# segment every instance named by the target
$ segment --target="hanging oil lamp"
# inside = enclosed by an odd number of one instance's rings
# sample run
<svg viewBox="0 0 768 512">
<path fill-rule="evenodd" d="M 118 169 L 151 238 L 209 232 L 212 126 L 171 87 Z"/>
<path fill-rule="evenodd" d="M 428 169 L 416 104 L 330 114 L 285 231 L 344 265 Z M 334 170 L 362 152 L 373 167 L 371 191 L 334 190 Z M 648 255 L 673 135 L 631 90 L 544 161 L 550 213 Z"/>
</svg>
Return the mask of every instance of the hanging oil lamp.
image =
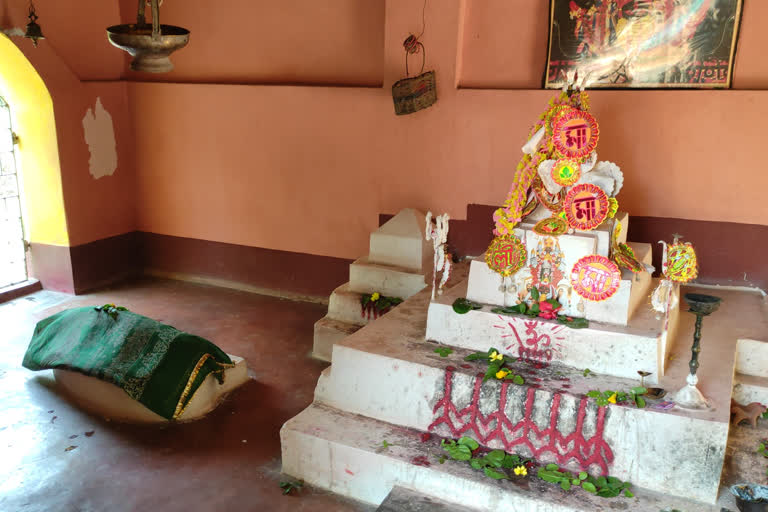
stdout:
<svg viewBox="0 0 768 512">
<path fill-rule="evenodd" d="M 34 47 L 38 47 L 38 40 L 45 39 L 40 26 L 37 22 L 38 17 L 35 10 L 34 4 L 30 2 L 29 12 L 28 17 L 30 21 L 29 22 L 26 27 L 26 31 L 23 37 L 31 39 Z"/>
<path fill-rule="evenodd" d="M 190 32 L 185 28 L 169 25 L 160 25 L 159 0 L 150 0 L 152 15 L 152 22 L 151 26 L 146 22 L 145 15 L 146 0 L 139 0 L 138 7 L 137 23 L 112 26 L 107 28 L 108 38 L 111 44 L 129 53 L 133 58 L 130 66 L 131 70 L 158 73 L 168 72 L 174 69 L 169 57 L 173 52 L 186 46 L 189 40 Z"/>
</svg>

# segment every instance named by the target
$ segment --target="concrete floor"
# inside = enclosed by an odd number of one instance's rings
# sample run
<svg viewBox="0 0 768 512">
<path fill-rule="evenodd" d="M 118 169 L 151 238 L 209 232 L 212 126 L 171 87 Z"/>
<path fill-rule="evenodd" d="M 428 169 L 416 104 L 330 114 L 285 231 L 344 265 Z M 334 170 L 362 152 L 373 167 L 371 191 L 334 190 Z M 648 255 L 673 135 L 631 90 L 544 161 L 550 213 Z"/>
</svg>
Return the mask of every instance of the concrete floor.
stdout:
<svg viewBox="0 0 768 512">
<path fill-rule="evenodd" d="M 311 403 L 318 376 L 327 365 L 309 358 L 314 322 L 324 315 L 326 306 L 282 300 L 238 291 L 172 281 L 142 280 L 113 289 L 78 297 L 43 291 L 0 305 L 0 511 L 82 512 L 99 511 L 299 511 L 371 511 L 375 508 L 306 487 L 297 496 L 282 496 L 279 484 L 281 477 L 279 430 L 282 424 Z M 229 396 L 211 415 L 197 422 L 160 427 L 134 426 L 107 422 L 79 411 L 66 397 L 58 394 L 51 372 L 31 372 L 21 367 L 21 361 L 36 322 L 60 310 L 85 305 L 101 305 L 109 301 L 211 340 L 228 352 L 246 358 L 252 380 Z"/>
</svg>

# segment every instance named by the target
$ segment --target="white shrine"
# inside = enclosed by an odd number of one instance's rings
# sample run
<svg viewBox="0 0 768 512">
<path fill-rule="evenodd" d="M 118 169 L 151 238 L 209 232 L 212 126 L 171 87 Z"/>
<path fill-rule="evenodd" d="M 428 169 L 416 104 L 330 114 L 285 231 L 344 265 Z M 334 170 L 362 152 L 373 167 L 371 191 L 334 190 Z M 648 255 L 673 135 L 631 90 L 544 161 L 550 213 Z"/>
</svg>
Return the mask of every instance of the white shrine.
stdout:
<svg viewBox="0 0 768 512">
<path fill-rule="evenodd" d="M 730 426 L 730 403 L 734 387 L 740 395 L 768 403 L 768 325 L 761 296 L 741 291 L 717 290 L 724 303 L 714 320 L 705 320 L 698 384 L 711 403 L 706 410 L 683 409 L 670 398 L 686 382 L 695 317 L 681 310 L 680 285 L 672 282 L 673 271 L 695 276 L 695 268 L 671 255 L 662 281 L 650 277 L 651 246 L 626 242 L 629 218 L 609 202 L 613 215 L 598 216 L 599 225 L 580 230 L 548 208 L 559 198 L 567 210 L 570 190 L 595 193 L 595 197 L 576 196 L 571 214 L 586 221 L 621 190 L 621 175 L 616 166 L 587 155 L 563 171 L 570 179 L 575 165 L 584 165 L 580 179 L 553 191 L 544 180 L 517 198 L 521 218 L 515 223 L 515 201 L 507 201 L 507 211 L 497 216 L 497 237 L 486 255 L 470 261 L 468 279 L 450 281 L 445 293 L 432 300 L 426 288 L 380 319 L 333 345 L 333 365 L 322 372 L 312 405 L 281 428 L 283 472 L 313 485 L 373 504 L 424 498 L 449 510 L 515 510 L 531 512 L 660 511 L 719 511 L 723 505 L 735 508 L 721 486 Z M 510 474 L 497 480 L 446 454 L 439 440 L 471 437 L 484 449 L 498 449 L 536 460 L 526 478 Z M 535 470 L 549 463 L 571 472 L 613 477 L 631 483 L 631 494 L 606 499 L 580 488 L 567 490 L 537 478 Z M 642 374 L 645 386 L 663 388 L 668 394 L 642 402 L 597 404 L 588 394 L 604 390 L 625 391 L 639 387 Z M 488 363 L 465 357 L 494 348 L 505 356 L 511 373 L 522 377 L 523 384 L 502 377 L 483 379 Z M 552 135 L 556 112 L 533 132 L 527 150 Z M 554 310 L 551 315 L 521 314 L 521 310 L 549 301 Z M 562 164 L 534 157 L 539 176 Z M 420 251 L 397 246 L 418 260 Z M 462 301 L 471 307 L 463 313 L 453 306 Z M 599 205 L 587 216 L 584 206 Z M 576 88 L 566 94 L 584 94 Z"/>
</svg>

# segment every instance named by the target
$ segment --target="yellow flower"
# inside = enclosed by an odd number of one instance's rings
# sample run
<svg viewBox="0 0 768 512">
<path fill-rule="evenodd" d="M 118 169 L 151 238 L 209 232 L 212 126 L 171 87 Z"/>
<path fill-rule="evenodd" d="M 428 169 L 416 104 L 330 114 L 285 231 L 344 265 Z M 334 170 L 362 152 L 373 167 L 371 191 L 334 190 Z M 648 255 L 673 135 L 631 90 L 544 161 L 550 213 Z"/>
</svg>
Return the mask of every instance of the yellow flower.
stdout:
<svg viewBox="0 0 768 512">
<path fill-rule="evenodd" d="M 617 395 L 618 394 L 614 392 L 608 399 L 609 402 L 615 404 L 616 404 Z"/>
<path fill-rule="evenodd" d="M 380 298 L 380 294 L 377 292 L 375 292 L 371 295 L 370 300 L 370 301 L 374 302 L 378 300 Z"/>
<path fill-rule="evenodd" d="M 527 476 L 527 469 L 523 466 L 518 466 L 514 468 L 514 474 L 520 476 L 520 475 L 524 476 Z"/>
<path fill-rule="evenodd" d="M 495 375 L 497 379 L 502 379 L 506 377 L 510 372 L 508 370 L 502 369 L 503 370 L 499 370 Z"/>
<path fill-rule="evenodd" d="M 503 360 L 503 355 L 494 350 L 490 355 L 490 360 L 491 362 L 495 361 L 499 361 Z"/>
</svg>

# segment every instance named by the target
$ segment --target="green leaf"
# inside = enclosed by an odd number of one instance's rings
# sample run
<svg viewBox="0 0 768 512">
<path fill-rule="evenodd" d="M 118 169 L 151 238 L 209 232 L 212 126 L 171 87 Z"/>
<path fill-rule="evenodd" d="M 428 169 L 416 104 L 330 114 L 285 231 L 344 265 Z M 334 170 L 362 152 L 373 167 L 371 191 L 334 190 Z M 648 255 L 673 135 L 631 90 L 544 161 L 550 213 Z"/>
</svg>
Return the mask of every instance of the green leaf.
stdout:
<svg viewBox="0 0 768 512">
<path fill-rule="evenodd" d="M 614 489 L 621 489 L 623 485 L 623 482 L 619 479 L 615 477 L 609 476 L 607 479 L 607 483 L 609 488 Z"/>
<path fill-rule="evenodd" d="M 586 472 L 582 471 L 583 472 L 580 472 L 578 476 L 579 480 L 583 480 L 582 481 L 587 479 L 588 475 Z"/>
<path fill-rule="evenodd" d="M 586 368 L 583 372 L 583 376 L 586 377 L 590 375 L 592 373 L 590 369 Z"/>
<path fill-rule="evenodd" d="M 534 286 L 532 286 L 530 290 L 531 297 L 533 301 L 538 302 L 539 300 L 540 294 L 538 289 Z"/>
<path fill-rule="evenodd" d="M 552 483 L 559 483 L 564 477 L 559 473 L 551 471 L 548 471 L 542 468 L 538 472 L 537 476 L 541 479 L 547 482 Z"/>
<path fill-rule="evenodd" d="M 452 353 L 453 351 L 451 348 L 447 347 L 439 347 L 434 349 L 434 352 L 439 354 L 442 357 L 446 357 Z"/>
<path fill-rule="evenodd" d="M 571 482 L 567 480 L 561 480 L 560 483 L 561 488 L 566 491 L 570 490 L 571 486 Z"/>
<path fill-rule="evenodd" d="M 471 459 L 470 464 L 474 469 L 479 470 L 486 466 L 486 464 L 484 460 L 479 458 L 475 458 Z"/>
<path fill-rule="evenodd" d="M 506 315 L 515 314 L 525 314 L 527 310 L 527 305 L 522 302 L 514 306 L 509 306 L 493 308 L 491 311 L 493 313 Z"/>
<path fill-rule="evenodd" d="M 602 488 L 598 490 L 597 495 L 601 497 L 607 498 L 614 497 L 618 496 L 620 494 L 620 490 L 616 489 L 612 489 L 608 487 L 604 488 Z"/>
<path fill-rule="evenodd" d="M 633 387 L 631 390 L 632 393 L 639 395 L 645 394 L 647 391 L 648 390 L 644 387 Z"/>
<path fill-rule="evenodd" d="M 552 463 L 545 465 L 545 469 L 548 471 L 557 471 L 559 470 L 559 466 L 556 464 Z"/>
<path fill-rule="evenodd" d="M 459 314 L 465 314 L 472 310 L 482 309 L 483 306 L 481 304 L 471 301 L 470 301 L 465 298 L 459 298 L 454 301 L 452 306 L 454 311 Z"/>
<path fill-rule="evenodd" d="M 521 465 L 520 457 L 514 454 L 506 454 L 502 462 L 502 467 L 509 469 L 511 469 L 517 466 Z"/>
<path fill-rule="evenodd" d="M 553 309 L 557 309 L 563 306 L 555 299 L 547 299 L 545 302 L 549 303 L 553 308 Z"/>
<path fill-rule="evenodd" d="M 591 398 L 597 399 L 602 397 L 602 393 L 601 392 L 596 390 L 592 390 L 587 393 L 587 396 Z"/>
<path fill-rule="evenodd" d="M 524 384 L 524 380 L 522 376 L 520 375 L 515 375 L 513 379 L 513 383 L 518 385 L 522 385 Z"/>
<path fill-rule="evenodd" d="M 485 455 L 484 459 L 491 465 L 495 467 L 502 467 L 504 459 L 506 454 L 503 450 L 494 450 Z"/>
<path fill-rule="evenodd" d="M 488 355 L 485 354 L 480 352 L 470 354 L 463 359 L 466 361 L 472 361 L 480 359 L 488 359 Z"/>
<path fill-rule="evenodd" d="M 476 441 L 470 437 L 463 437 L 458 440 L 458 445 L 468 446 L 470 450 L 474 450 L 478 449 L 479 445 L 477 441 Z"/>
<path fill-rule="evenodd" d="M 484 470 L 485 475 L 491 478 L 499 480 L 502 479 L 508 479 L 507 475 L 490 467 L 486 466 Z"/>
<path fill-rule="evenodd" d="M 634 494 L 628 490 L 625 490 L 624 492 L 624 496 L 628 498 L 633 498 L 634 496 Z"/>
<path fill-rule="evenodd" d="M 540 307 L 538 303 L 534 303 L 526 312 L 526 315 L 531 316 L 537 316 L 540 312 Z"/>
<path fill-rule="evenodd" d="M 579 486 L 581 482 L 579 479 L 573 479 L 571 482 L 571 484 L 575 486 Z"/>
<path fill-rule="evenodd" d="M 636 404 L 638 408 L 645 408 L 646 406 L 646 402 L 644 398 L 639 396 L 636 399 Z"/>
<path fill-rule="evenodd" d="M 598 406 L 603 407 L 607 406 L 609 403 L 606 397 L 601 397 L 597 399 L 596 402 Z"/>
<path fill-rule="evenodd" d="M 606 487 L 607 485 L 607 480 L 605 476 L 599 476 L 597 479 L 597 486 L 601 488 Z"/>
<path fill-rule="evenodd" d="M 446 460 L 446 458 L 445 456 L 441 456 L 438 460 L 439 464 L 444 464 Z"/>
<path fill-rule="evenodd" d="M 583 481 L 581 487 L 586 491 L 595 494 L 597 491 L 595 485 L 587 481 Z"/>
</svg>

